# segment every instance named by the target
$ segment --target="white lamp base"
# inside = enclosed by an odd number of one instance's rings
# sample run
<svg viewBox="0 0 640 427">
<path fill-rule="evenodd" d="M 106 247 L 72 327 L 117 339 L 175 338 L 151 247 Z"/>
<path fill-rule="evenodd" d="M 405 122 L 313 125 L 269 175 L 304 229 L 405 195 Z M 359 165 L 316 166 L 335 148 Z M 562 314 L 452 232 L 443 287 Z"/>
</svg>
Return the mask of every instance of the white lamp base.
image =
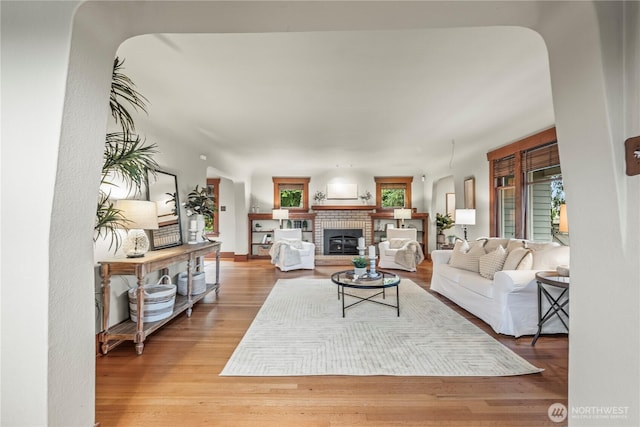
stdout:
<svg viewBox="0 0 640 427">
<path fill-rule="evenodd" d="M 148 252 L 150 245 L 149 240 L 144 230 L 140 229 L 132 229 L 128 231 L 128 232 L 126 237 L 123 242 L 123 250 L 125 254 L 128 258 L 133 258 L 142 257 Z"/>
</svg>

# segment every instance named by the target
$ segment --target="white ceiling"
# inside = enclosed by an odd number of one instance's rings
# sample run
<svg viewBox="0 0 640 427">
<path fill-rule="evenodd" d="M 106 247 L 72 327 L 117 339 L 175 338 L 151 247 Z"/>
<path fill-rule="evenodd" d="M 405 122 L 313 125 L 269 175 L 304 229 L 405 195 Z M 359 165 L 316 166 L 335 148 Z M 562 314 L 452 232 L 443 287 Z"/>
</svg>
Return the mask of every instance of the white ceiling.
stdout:
<svg viewBox="0 0 640 427">
<path fill-rule="evenodd" d="M 536 33 L 522 28 L 503 27 L 398 31 L 280 33 L 262 34 L 179 34 L 145 35 L 128 40 L 119 48 L 118 55 L 126 60 L 125 70 L 150 102 L 149 117 L 138 120 L 140 128 L 215 155 L 223 170 L 277 172 L 281 174 L 317 173 L 336 166 L 379 170 L 384 164 L 386 174 L 421 174 L 449 163 L 454 139 L 456 156 L 476 155 L 553 125 L 554 121 L 547 54 L 543 41 Z"/>
</svg>

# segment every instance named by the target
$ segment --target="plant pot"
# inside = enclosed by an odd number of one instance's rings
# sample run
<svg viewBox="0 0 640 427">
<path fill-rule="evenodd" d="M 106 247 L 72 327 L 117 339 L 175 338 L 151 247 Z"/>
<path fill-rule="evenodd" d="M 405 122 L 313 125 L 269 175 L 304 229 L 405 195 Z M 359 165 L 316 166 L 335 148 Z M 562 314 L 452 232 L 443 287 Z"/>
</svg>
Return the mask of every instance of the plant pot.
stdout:
<svg viewBox="0 0 640 427">
<path fill-rule="evenodd" d="M 354 267 L 354 274 L 360 276 L 365 275 L 367 271 L 366 267 Z"/>
<path fill-rule="evenodd" d="M 442 244 L 444 244 L 446 240 L 445 239 L 445 235 L 441 232 L 437 234 L 437 243 Z"/>
</svg>

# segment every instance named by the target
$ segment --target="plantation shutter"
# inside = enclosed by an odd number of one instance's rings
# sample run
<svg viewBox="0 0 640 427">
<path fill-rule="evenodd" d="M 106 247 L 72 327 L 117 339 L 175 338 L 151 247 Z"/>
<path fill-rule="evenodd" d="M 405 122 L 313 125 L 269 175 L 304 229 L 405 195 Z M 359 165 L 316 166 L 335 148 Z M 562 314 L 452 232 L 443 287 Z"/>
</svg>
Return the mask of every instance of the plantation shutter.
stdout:
<svg viewBox="0 0 640 427">
<path fill-rule="evenodd" d="M 541 147 L 530 150 L 524 152 L 524 172 L 529 172 L 560 165 L 559 153 L 558 152 L 557 142 Z"/>
<path fill-rule="evenodd" d="M 288 184 L 284 183 L 279 185 L 278 187 L 280 191 L 287 190 L 298 190 L 303 191 L 304 189 L 304 185 L 302 184 Z"/>
<path fill-rule="evenodd" d="M 494 160 L 494 178 L 499 178 L 513 176 L 515 173 L 515 160 L 514 156 L 511 156 L 500 159 Z"/>
</svg>

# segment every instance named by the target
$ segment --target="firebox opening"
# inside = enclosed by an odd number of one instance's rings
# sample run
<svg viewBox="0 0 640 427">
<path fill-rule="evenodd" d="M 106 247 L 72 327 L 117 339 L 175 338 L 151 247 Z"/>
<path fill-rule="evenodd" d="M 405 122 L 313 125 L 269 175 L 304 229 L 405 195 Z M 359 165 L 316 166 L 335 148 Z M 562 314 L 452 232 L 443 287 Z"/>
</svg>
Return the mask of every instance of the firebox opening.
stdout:
<svg viewBox="0 0 640 427">
<path fill-rule="evenodd" d="M 323 242 L 324 244 L 324 255 L 358 255 L 358 239 L 363 236 L 362 229 L 325 229 Z"/>
</svg>

